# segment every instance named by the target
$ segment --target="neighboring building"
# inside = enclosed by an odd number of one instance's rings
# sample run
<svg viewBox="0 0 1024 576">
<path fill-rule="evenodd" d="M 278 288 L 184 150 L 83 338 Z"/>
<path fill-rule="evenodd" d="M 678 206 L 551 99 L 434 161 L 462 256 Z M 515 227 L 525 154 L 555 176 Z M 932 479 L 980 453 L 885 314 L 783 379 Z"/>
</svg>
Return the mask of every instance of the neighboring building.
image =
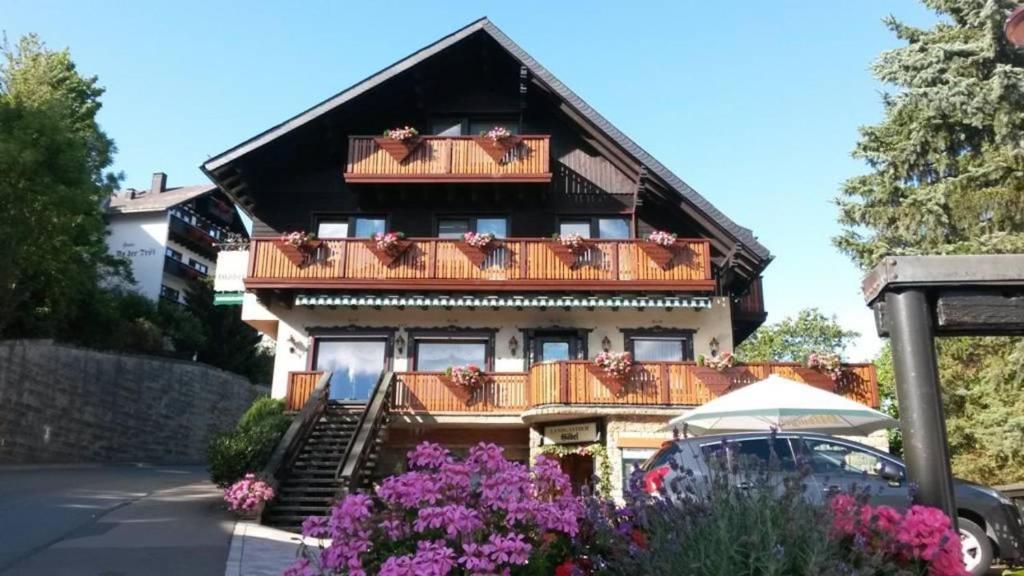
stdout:
<svg viewBox="0 0 1024 576">
<path fill-rule="evenodd" d="M 188 283 L 192 279 L 214 275 L 217 257 L 217 245 L 226 241 L 233 235 L 246 236 L 245 228 L 231 200 L 215 186 L 209 184 L 171 188 L 166 187 L 167 174 L 158 172 L 153 175 L 151 188 L 147 190 L 127 189 L 110 198 L 106 211 L 108 232 L 107 242 L 109 253 L 129 259 L 136 283 L 135 289 L 154 301 L 160 298 L 184 304 Z"/>
<path fill-rule="evenodd" d="M 347 425 L 314 433 L 309 443 L 296 442 L 292 469 L 277 472 L 285 490 L 268 514 L 269 521 L 288 526 L 329 504 L 336 470 L 344 482 L 395 471 L 410 446 L 427 439 L 461 450 L 481 440 L 501 443 L 510 457 L 525 460 L 555 445 L 581 447 L 562 461 L 576 483 L 589 482 L 606 449 L 616 492 L 629 465 L 647 457 L 671 434 L 663 429 L 668 419 L 736 385 L 777 372 L 878 404 L 873 367 L 852 366 L 838 385 L 822 374 L 793 364 L 744 366 L 721 372 L 694 365 L 695 356 L 730 351 L 765 320 L 760 276 L 773 257 L 763 245 L 597 113 L 485 18 L 453 33 L 308 110 L 207 161 L 202 169 L 253 216 L 253 235 L 244 276 L 243 319 L 277 340 L 273 393 L 296 411 L 308 403 L 308 432 L 317 420 L 364 409 L 321 406 L 311 392 L 320 372 L 331 371 L 329 398 L 349 402 L 381 397 L 358 426 L 368 433 L 350 445 Z M 606 378 L 592 361 L 601 350 L 631 351 L 639 365 L 623 383 Z M 476 392 L 466 393 L 443 374 L 449 366 L 471 363 L 481 365 L 490 377 Z M 400 230 L 409 238 L 398 255 L 383 253 L 368 236 Z M 320 237 L 303 253 L 281 242 L 281 234 L 298 230 L 314 232 Z M 409 124 L 422 135 L 407 146 L 379 134 Z M 464 232 L 494 233 L 496 243 L 481 252 L 462 241 Z M 661 249 L 645 239 L 655 229 L 680 235 L 673 249 Z M 575 254 L 550 238 L 554 233 L 587 237 L 586 246 Z M 390 413 L 380 455 L 368 457 L 385 409 Z M 478 135 L 497 125 L 515 135 L 498 143 Z M 397 374 L 375 388 L 382 370 Z"/>
</svg>

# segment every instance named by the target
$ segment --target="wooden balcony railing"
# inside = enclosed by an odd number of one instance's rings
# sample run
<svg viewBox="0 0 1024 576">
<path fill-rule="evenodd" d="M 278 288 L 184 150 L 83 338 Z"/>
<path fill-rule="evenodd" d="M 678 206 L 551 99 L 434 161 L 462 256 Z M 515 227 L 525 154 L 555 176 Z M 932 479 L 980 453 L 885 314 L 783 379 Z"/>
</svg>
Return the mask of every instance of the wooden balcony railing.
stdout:
<svg viewBox="0 0 1024 576">
<path fill-rule="evenodd" d="M 282 252 L 278 238 L 257 238 L 251 242 L 249 271 L 245 283 L 250 288 L 330 288 L 537 291 L 565 289 L 603 291 L 644 290 L 713 291 L 709 242 L 701 239 L 679 239 L 673 250 L 673 259 L 664 268 L 640 247 L 647 240 L 591 240 L 589 249 L 573 263 L 566 263 L 551 250 L 556 243 L 549 239 L 503 239 L 480 266 L 474 263 L 460 250 L 459 240 L 429 238 L 413 239 L 403 255 L 387 266 L 371 251 L 371 241 L 359 239 L 326 240 L 312 263 L 297 265 Z"/>
<path fill-rule="evenodd" d="M 821 372 L 793 363 L 763 363 L 740 365 L 722 372 L 698 366 L 691 362 L 639 362 L 633 373 L 619 390 L 604 379 L 590 361 L 535 363 L 527 373 L 491 373 L 491 380 L 473 394 L 467 394 L 445 381 L 443 373 L 413 372 L 398 373 L 391 405 L 395 413 L 517 414 L 535 407 L 561 405 L 658 406 L 696 406 L 735 389 L 775 374 L 828 390 L 873 407 L 879 406 L 877 379 L 874 364 L 848 364 L 843 377 L 837 383 Z M 315 385 L 317 372 L 295 372 L 291 375 L 286 405 L 300 407 Z"/>
<path fill-rule="evenodd" d="M 527 385 L 527 373 L 492 373 L 490 379 L 484 386 L 470 394 L 466 394 L 445 382 L 443 373 L 414 372 L 398 373 L 398 378 L 393 406 L 395 412 L 429 412 L 434 413 L 453 412 L 457 413 L 518 414 L 528 408 Z"/>
<path fill-rule="evenodd" d="M 376 136 L 353 136 L 349 138 L 348 158 L 344 178 L 349 183 L 432 183 L 455 182 L 492 182 L 498 180 L 508 182 L 546 183 L 552 180 L 549 165 L 549 135 L 524 135 L 518 137 L 520 141 L 496 161 L 485 149 L 479 138 L 469 137 L 423 136 L 408 155 L 400 161 L 378 145 Z"/>
<path fill-rule="evenodd" d="M 300 411 L 314 389 L 320 377 L 324 373 L 316 371 L 305 371 L 303 372 L 290 372 L 287 391 L 285 399 L 285 409 L 289 411 Z"/>
</svg>

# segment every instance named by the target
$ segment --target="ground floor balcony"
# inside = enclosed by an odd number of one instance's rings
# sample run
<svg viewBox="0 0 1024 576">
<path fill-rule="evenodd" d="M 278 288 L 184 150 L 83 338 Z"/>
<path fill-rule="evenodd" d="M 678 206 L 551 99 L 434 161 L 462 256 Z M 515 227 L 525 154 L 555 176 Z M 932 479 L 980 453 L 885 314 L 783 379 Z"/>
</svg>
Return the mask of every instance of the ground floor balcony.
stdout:
<svg viewBox="0 0 1024 576">
<path fill-rule="evenodd" d="M 391 401 L 391 413 L 444 415 L 517 416 L 527 419 L 535 414 L 550 413 L 552 408 L 565 407 L 592 408 L 596 410 L 611 408 L 681 408 L 697 406 L 732 390 L 775 374 L 834 392 L 875 408 L 880 404 L 875 367 L 871 364 L 845 364 L 842 377 L 836 380 L 821 372 L 795 363 L 764 363 L 746 364 L 720 371 L 687 362 L 637 362 L 632 373 L 621 381 L 609 378 L 589 360 L 537 363 L 524 372 L 491 373 L 483 386 L 472 392 L 464 390 L 450 382 L 442 372 L 399 372 Z M 322 374 L 318 372 L 292 372 L 289 376 L 286 404 L 289 410 L 301 409 Z"/>
<path fill-rule="evenodd" d="M 602 292 L 657 291 L 710 293 L 714 288 L 708 241 L 700 239 L 679 239 L 673 247 L 665 248 L 640 239 L 624 240 L 588 240 L 583 248 L 573 252 L 552 239 L 525 238 L 497 239 L 485 250 L 470 247 L 460 240 L 424 238 L 404 240 L 398 250 L 388 254 L 381 253 L 373 241 L 364 239 L 326 239 L 300 254 L 276 238 L 257 238 L 252 241 L 245 284 L 248 289 L 438 290 L 459 291 L 479 290 L 532 292 L 565 290 Z"/>
</svg>

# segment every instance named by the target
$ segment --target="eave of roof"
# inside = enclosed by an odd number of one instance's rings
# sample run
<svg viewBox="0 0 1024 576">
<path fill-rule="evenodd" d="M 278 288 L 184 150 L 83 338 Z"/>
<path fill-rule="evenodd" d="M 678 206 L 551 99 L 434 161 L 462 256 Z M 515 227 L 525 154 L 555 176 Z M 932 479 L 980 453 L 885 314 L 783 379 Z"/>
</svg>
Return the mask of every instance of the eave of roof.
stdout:
<svg viewBox="0 0 1024 576">
<path fill-rule="evenodd" d="M 443 308 L 491 308 L 495 309 L 558 308 L 610 309 L 625 308 L 657 308 L 674 309 L 681 308 L 702 309 L 711 308 L 711 298 L 690 296 L 641 296 L 631 295 L 613 296 L 539 295 L 483 295 L 461 296 L 437 295 L 396 295 L 327 293 L 323 294 L 298 294 L 295 299 L 295 306 L 347 306 Z"/>
<path fill-rule="evenodd" d="M 156 212 L 164 211 L 188 201 L 205 195 L 217 189 L 216 185 L 208 184 L 202 184 L 168 189 L 162 192 L 148 192 L 136 198 L 131 198 L 128 191 L 123 191 L 122 194 L 111 198 L 105 210 L 109 214 L 122 214 Z"/>
<path fill-rule="evenodd" d="M 558 79 L 490 21 L 485 16 L 450 34 L 295 116 L 206 161 L 201 168 L 212 179 L 215 170 L 281 136 L 317 118 L 456 43 L 479 31 L 484 31 L 528 69 L 533 75 L 624 150 L 679 193 L 682 198 L 709 217 L 766 264 L 772 257 L 769 250 L 758 242 L 750 230 L 737 224 L 719 210 L 715 206 L 613 125 Z"/>
</svg>

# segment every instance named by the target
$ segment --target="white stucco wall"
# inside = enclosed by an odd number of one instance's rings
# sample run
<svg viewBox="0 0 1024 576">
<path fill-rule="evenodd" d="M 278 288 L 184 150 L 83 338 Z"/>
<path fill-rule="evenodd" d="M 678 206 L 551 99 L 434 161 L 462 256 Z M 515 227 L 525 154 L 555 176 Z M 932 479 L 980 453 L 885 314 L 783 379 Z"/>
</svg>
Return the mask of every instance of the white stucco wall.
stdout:
<svg viewBox="0 0 1024 576">
<path fill-rule="evenodd" d="M 168 233 L 168 214 L 164 212 L 139 214 L 119 214 L 109 216 L 107 241 L 108 251 L 113 255 L 127 258 L 131 264 L 136 283 L 133 288 L 147 297 L 156 300 L 159 296 L 164 264 L 164 249 L 167 243 Z"/>
<path fill-rule="evenodd" d="M 396 327 L 406 340 L 406 349 L 399 353 L 396 349 L 393 368 L 397 371 L 408 370 L 409 339 L 405 328 L 442 328 L 453 326 L 469 329 L 478 328 L 497 329 L 495 340 L 495 371 L 519 372 L 524 370 L 524 336 L 521 330 L 548 328 L 589 329 L 588 352 L 591 358 L 601 351 L 601 342 L 606 335 L 612 343 L 612 350 L 622 351 L 625 339 L 618 329 L 655 327 L 696 330 L 694 337 L 694 354 L 709 354 L 709 340 L 718 339 L 722 351 L 732 350 L 730 313 L 727 299 L 715 298 L 711 309 L 663 309 L 577 310 L 549 309 L 501 310 L 475 309 L 430 310 L 412 309 L 341 309 L 274 306 L 267 308 L 248 293 L 243 304 L 242 317 L 250 323 L 278 319 L 276 356 L 272 395 L 280 398 L 286 394 L 288 372 L 308 370 L 310 338 L 307 331 L 308 327 Z M 519 343 L 517 354 L 510 353 L 509 342 L 514 335 Z"/>
</svg>

